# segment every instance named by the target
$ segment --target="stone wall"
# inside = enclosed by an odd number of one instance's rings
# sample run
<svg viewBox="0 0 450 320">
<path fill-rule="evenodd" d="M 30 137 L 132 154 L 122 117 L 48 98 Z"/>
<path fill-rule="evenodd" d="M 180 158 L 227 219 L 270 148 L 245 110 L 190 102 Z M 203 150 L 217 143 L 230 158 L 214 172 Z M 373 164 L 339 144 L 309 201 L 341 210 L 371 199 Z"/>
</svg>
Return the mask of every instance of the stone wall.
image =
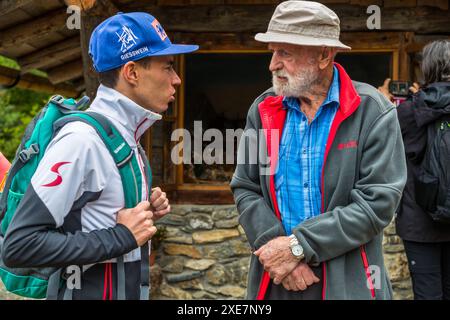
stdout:
<svg viewBox="0 0 450 320">
<path fill-rule="evenodd" d="M 384 231 L 383 247 L 385 264 L 390 276 L 391 281 L 394 293 L 394 299 L 399 300 L 409 300 L 413 298 L 412 287 L 407 260 L 402 242 L 402 241 L 396 234 L 394 220 Z"/>
<path fill-rule="evenodd" d="M 248 267 L 250 259 L 250 249 L 242 228 L 238 225 L 238 214 L 234 205 L 207 206 L 203 205 L 173 205 L 171 214 L 158 221 L 157 226 L 166 228 L 166 235 L 161 245 L 156 251 L 156 262 L 152 268 L 152 299 L 243 299 L 245 296 Z M 406 259 L 401 241 L 395 234 L 395 227 L 393 223 L 385 230 L 384 248 L 386 265 L 391 276 L 395 299 L 412 299 L 411 287 Z"/>
</svg>

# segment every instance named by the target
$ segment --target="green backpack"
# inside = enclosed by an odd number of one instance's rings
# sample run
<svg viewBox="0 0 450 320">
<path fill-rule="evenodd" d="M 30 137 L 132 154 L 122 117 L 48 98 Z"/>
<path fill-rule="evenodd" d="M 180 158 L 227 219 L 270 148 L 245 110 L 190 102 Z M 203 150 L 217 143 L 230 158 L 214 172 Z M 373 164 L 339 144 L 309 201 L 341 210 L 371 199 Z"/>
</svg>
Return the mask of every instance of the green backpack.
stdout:
<svg viewBox="0 0 450 320">
<path fill-rule="evenodd" d="M 84 96 L 78 103 L 73 99 L 66 99 L 58 95 L 52 97 L 46 105 L 27 127 L 10 169 L 0 200 L 0 219 L 1 223 L 0 236 L 0 257 L 1 253 L 4 236 L 19 204 L 23 197 L 50 141 L 65 124 L 76 121 L 81 121 L 92 126 L 100 136 L 113 158 L 120 172 L 125 199 L 125 208 L 132 208 L 140 202 L 140 192 L 143 178 L 133 151 L 114 126 L 103 116 L 96 113 L 83 111 L 90 99 Z M 21 296 L 40 299 L 44 298 L 55 299 L 58 291 L 64 284 L 62 269 L 54 268 L 9 268 L 5 266 L 2 259 L 0 259 L 0 277 L 7 290 Z M 148 299 L 149 283 L 148 277 L 149 271 L 148 259 L 141 259 L 141 299 Z M 118 279 L 118 299 L 125 299 L 125 277 L 119 274 Z M 151 170 L 147 159 L 140 148 L 140 152 L 146 162 L 146 176 L 151 187 Z M 118 271 L 124 273 L 123 257 L 118 257 Z M 149 251 L 147 243 L 141 250 L 141 254 Z"/>
</svg>

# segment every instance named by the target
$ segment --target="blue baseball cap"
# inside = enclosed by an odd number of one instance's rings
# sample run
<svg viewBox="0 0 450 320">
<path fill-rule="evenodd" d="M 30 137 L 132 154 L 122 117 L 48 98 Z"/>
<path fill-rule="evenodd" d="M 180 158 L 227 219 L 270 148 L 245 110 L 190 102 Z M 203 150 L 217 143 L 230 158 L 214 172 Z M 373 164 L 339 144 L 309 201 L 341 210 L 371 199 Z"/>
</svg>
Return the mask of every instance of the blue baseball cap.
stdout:
<svg viewBox="0 0 450 320">
<path fill-rule="evenodd" d="M 196 45 L 172 44 L 169 38 L 161 25 L 156 18 L 147 13 L 141 12 L 123 13 L 119 13 L 105 20 L 95 28 L 91 36 L 89 46 L 89 54 L 93 60 L 93 65 L 97 72 L 102 72 L 114 69 L 119 67 L 130 61 L 135 61 L 146 57 L 168 55 L 174 55 L 192 52 L 200 48 Z"/>
</svg>

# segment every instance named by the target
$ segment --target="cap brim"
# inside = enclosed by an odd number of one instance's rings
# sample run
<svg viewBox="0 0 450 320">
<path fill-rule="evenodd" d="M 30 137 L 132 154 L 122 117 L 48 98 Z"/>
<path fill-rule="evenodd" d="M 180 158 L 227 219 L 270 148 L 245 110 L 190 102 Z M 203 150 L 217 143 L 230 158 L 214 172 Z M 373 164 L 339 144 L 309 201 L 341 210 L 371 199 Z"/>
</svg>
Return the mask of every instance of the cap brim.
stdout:
<svg viewBox="0 0 450 320">
<path fill-rule="evenodd" d="M 275 43 L 287 43 L 296 45 L 313 46 L 322 46 L 333 47 L 338 48 L 344 50 L 351 50 L 351 47 L 347 46 L 338 40 L 325 38 L 320 38 L 312 37 L 301 35 L 293 34 L 289 34 L 270 32 L 264 33 L 259 33 L 255 35 L 255 40 L 266 43 L 274 42 Z"/>
<path fill-rule="evenodd" d="M 189 53 L 193 52 L 199 49 L 199 45 L 192 45 L 176 44 L 172 44 L 167 48 L 150 54 L 147 56 L 154 56 L 171 55 L 175 55 Z"/>
</svg>

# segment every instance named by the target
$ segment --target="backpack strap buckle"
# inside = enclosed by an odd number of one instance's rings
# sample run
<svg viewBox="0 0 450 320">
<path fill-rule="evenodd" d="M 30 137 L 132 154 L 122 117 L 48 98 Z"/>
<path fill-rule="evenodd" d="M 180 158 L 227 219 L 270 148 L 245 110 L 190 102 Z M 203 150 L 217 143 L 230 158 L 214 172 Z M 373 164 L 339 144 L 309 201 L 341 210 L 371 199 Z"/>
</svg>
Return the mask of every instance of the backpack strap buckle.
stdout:
<svg viewBox="0 0 450 320">
<path fill-rule="evenodd" d="M 60 95 L 55 95 L 50 98 L 50 102 L 54 104 L 59 107 L 60 111 L 64 113 L 75 111 L 77 110 L 77 105 L 68 103 L 64 97 Z"/>
<path fill-rule="evenodd" d="M 29 148 L 22 150 L 19 154 L 19 159 L 24 163 L 28 162 L 34 155 L 39 153 L 39 148 L 38 144 L 31 144 Z"/>
<path fill-rule="evenodd" d="M 60 95 L 55 95 L 51 97 L 50 100 L 53 103 L 60 106 L 63 106 L 64 102 L 64 97 L 63 97 Z"/>
</svg>

